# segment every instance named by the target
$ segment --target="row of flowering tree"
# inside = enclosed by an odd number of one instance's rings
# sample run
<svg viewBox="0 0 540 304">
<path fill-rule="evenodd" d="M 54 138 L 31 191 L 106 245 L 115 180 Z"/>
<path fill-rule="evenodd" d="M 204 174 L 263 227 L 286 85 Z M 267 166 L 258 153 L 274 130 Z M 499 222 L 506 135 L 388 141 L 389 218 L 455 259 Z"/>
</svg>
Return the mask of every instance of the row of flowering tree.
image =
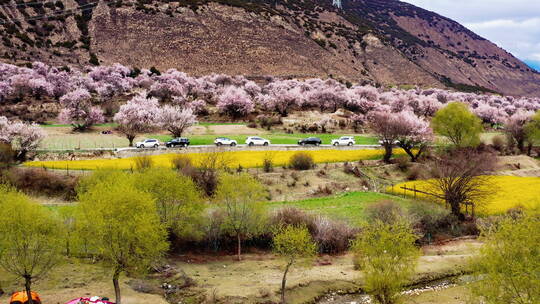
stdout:
<svg viewBox="0 0 540 304">
<path fill-rule="evenodd" d="M 58 100 L 66 110 L 60 118 L 70 119 L 81 122 L 78 112 L 82 106 L 74 106 L 73 101 L 79 99 L 84 103 L 83 112 L 90 112 L 92 119 L 99 121 L 99 113 L 92 111 L 93 107 L 122 95 L 131 95 L 142 89 L 148 91 L 148 96 L 157 98 L 160 102 L 171 103 L 178 105 L 190 105 L 196 113 L 203 113 L 208 105 L 216 106 L 220 113 L 236 118 L 244 117 L 256 109 L 274 112 L 286 117 L 292 110 L 314 109 L 333 112 L 340 108 L 364 115 L 374 111 L 389 111 L 395 113 L 405 111 L 412 112 L 420 117 L 432 117 L 436 111 L 451 101 L 457 101 L 468 104 L 474 113 L 481 118 L 484 123 L 494 125 L 501 124 L 518 112 L 532 113 L 540 109 L 540 98 L 516 98 L 509 96 L 455 92 L 441 89 L 424 89 L 416 88 L 408 90 L 394 89 L 387 90 L 370 86 L 356 86 L 348 87 L 333 79 L 282 80 L 269 78 L 267 85 L 261 86 L 241 76 L 232 76 L 216 74 L 199 77 L 194 77 L 174 69 L 161 73 L 129 68 L 121 65 L 91 67 L 81 70 L 58 69 L 36 61 L 29 67 L 19 67 L 7 64 L 0 64 L 0 101 L 18 101 L 28 97 L 40 99 L 45 98 Z M 86 123 L 77 123 L 78 128 Z"/>
</svg>

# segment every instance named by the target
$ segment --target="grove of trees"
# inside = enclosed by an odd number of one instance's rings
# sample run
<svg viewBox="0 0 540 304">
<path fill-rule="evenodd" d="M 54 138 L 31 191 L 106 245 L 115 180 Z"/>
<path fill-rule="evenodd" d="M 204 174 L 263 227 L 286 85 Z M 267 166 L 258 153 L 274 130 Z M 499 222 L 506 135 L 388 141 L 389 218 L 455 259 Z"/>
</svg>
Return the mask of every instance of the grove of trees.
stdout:
<svg viewBox="0 0 540 304">
<path fill-rule="evenodd" d="M 245 118 L 252 113 L 269 112 L 284 116 L 295 110 L 316 110 L 334 112 L 339 109 L 350 111 L 347 116 L 351 124 L 366 125 L 373 122 L 374 113 L 403 113 L 419 130 L 424 131 L 425 122 L 430 120 L 438 110 L 450 105 L 445 111 L 473 113 L 459 121 L 459 129 L 439 127 L 440 123 L 444 123 L 444 117 L 435 118 L 433 125 L 436 134 L 446 134 L 454 144 L 466 145 L 475 143 L 474 133 L 478 130 L 479 122 L 495 128 L 505 125 L 512 117 L 530 117 L 540 109 L 540 98 L 505 96 L 456 92 L 439 89 L 387 89 L 356 85 L 348 86 L 333 79 L 284 80 L 268 78 L 268 84 L 260 85 L 241 76 L 232 76 L 217 74 L 195 77 L 173 69 L 162 72 L 154 70 L 131 68 L 117 64 L 110 66 L 96 66 L 83 69 L 61 69 L 36 62 L 28 67 L 19 67 L 7 64 L 0 64 L 0 102 L 19 102 L 26 97 L 58 101 L 62 109 L 59 117 L 62 121 L 73 125 L 75 129 L 83 130 L 103 120 L 103 107 L 120 98 L 131 99 L 130 106 L 122 108 L 115 120 L 126 128 L 126 136 L 131 136 L 154 125 L 167 129 L 175 136 L 180 136 L 185 128 L 195 121 L 188 110 L 197 115 L 207 113 L 210 106 L 215 106 L 219 114 L 235 119 Z M 155 119 L 158 115 L 156 101 L 168 106 L 162 109 L 164 119 Z M 138 126 L 134 122 L 137 118 L 143 121 Z M 468 132 L 472 132 L 472 136 L 460 138 Z M 158 124 L 163 120 L 164 125 Z"/>
</svg>

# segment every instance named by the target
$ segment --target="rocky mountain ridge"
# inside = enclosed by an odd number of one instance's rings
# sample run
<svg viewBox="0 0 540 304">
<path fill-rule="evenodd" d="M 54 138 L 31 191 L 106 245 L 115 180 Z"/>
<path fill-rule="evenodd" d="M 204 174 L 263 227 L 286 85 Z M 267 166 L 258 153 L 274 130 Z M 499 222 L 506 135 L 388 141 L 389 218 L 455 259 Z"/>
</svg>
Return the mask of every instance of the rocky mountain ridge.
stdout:
<svg viewBox="0 0 540 304">
<path fill-rule="evenodd" d="M 270 75 L 289 78 L 333 77 L 345 81 L 389 86 L 396 85 L 418 85 L 428 87 L 451 87 L 466 91 L 486 91 L 519 96 L 540 96 L 540 75 L 509 53 L 450 19 L 396 0 L 344 0 L 342 9 L 335 8 L 330 0 L 193 0 L 183 1 L 121 0 L 116 1 L 76 0 L 0 0 L 0 61 L 22 64 L 36 60 L 58 65 L 112 64 L 117 62 L 134 67 L 147 68 L 154 66 L 160 70 L 175 68 L 194 75 L 214 73 L 241 74 L 254 78 Z"/>
</svg>

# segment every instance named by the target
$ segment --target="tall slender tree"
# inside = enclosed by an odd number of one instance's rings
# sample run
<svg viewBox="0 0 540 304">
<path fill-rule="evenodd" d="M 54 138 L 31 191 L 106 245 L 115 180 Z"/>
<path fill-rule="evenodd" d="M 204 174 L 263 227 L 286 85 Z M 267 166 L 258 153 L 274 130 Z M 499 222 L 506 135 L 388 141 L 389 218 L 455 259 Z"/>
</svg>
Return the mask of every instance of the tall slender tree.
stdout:
<svg viewBox="0 0 540 304">
<path fill-rule="evenodd" d="M 266 191 L 262 185 L 250 175 L 246 174 L 233 175 L 227 174 L 222 174 L 219 179 L 219 183 L 215 195 L 215 200 L 223 207 L 225 214 L 225 220 L 224 224 L 227 231 L 235 237 L 237 241 L 237 254 L 238 260 L 241 260 L 242 242 L 247 238 L 258 235 L 261 233 L 266 221 L 266 210 L 261 202 L 263 201 Z"/>
</svg>

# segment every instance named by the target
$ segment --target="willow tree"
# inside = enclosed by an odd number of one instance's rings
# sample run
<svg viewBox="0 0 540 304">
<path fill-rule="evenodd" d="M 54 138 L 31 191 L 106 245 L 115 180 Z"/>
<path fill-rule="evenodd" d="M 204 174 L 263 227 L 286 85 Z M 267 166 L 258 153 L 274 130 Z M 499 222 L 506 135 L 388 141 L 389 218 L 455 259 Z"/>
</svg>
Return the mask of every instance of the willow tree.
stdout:
<svg viewBox="0 0 540 304">
<path fill-rule="evenodd" d="M 266 221 L 266 210 L 262 202 L 266 193 L 266 189 L 254 178 L 248 174 L 231 175 L 229 174 L 221 174 L 215 196 L 215 200 L 219 203 L 225 212 L 224 227 L 229 233 L 237 239 L 237 252 L 238 260 L 241 260 L 242 242 L 247 238 L 261 234 Z"/>
<path fill-rule="evenodd" d="M 472 147 L 477 146 L 480 142 L 480 135 L 483 131 L 482 120 L 469 110 L 468 105 L 458 102 L 452 102 L 445 107 L 437 111 L 432 121 L 432 128 L 436 134 L 446 137 L 454 146 L 461 147 Z"/>
<path fill-rule="evenodd" d="M 410 283 L 411 278 L 414 274 L 420 251 L 415 245 L 416 237 L 409 223 L 402 220 L 392 224 L 388 224 L 378 221 L 368 226 L 364 227 L 359 235 L 358 239 L 353 242 L 352 249 L 355 255 L 355 266 L 364 271 L 364 289 L 372 298 L 376 303 L 385 304 L 394 304 L 398 302 L 403 287 Z"/>
<path fill-rule="evenodd" d="M 62 228 L 60 223 L 50 210 L 32 201 L 20 192 L 0 185 L 0 241 L 0 266 L 6 271 L 24 280 L 29 304 L 33 304 L 31 289 L 33 282 L 45 276 L 51 269 L 57 265 L 61 258 L 62 244 Z"/>
<path fill-rule="evenodd" d="M 286 303 L 285 295 L 287 275 L 292 266 L 302 262 L 305 265 L 310 265 L 310 261 L 317 254 L 317 247 L 306 227 L 297 227 L 290 225 L 289 226 L 281 227 L 275 232 L 273 239 L 273 249 L 274 253 L 284 259 L 285 263 L 281 286 L 281 303 L 284 304 Z"/>
<path fill-rule="evenodd" d="M 161 222 L 169 232 L 169 238 L 182 237 L 195 240 L 202 236 L 202 232 L 199 228 L 203 220 L 203 212 L 206 206 L 202 199 L 199 191 L 192 179 L 173 170 L 164 168 L 154 168 L 135 174 L 137 188 L 151 195 L 155 202 L 157 211 Z"/>
<path fill-rule="evenodd" d="M 540 215 L 529 214 L 522 217 L 505 219 L 494 229 L 484 229 L 482 233 L 483 245 L 478 256 L 473 259 L 472 265 L 478 280 L 469 285 L 472 294 L 483 303 L 490 304 L 521 304 L 540 303 L 540 232 Z"/>
<path fill-rule="evenodd" d="M 166 240 L 166 231 L 157 213 L 155 200 L 150 194 L 136 188 L 133 176 L 128 173 L 119 173 L 108 178 L 104 177 L 100 180 L 96 180 L 92 183 L 87 183 L 85 188 L 79 195 L 78 216 L 77 220 L 87 231 L 91 231 L 91 243 L 103 260 L 110 265 L 113 273 L 112 277 L 116 298 L 116 303 L 121 304 L 121 293 L 119 281 L 120 275 L 125 272 L 133 273 L 144 272 L 164 255 L 168 247 Z"/>
</svg>

